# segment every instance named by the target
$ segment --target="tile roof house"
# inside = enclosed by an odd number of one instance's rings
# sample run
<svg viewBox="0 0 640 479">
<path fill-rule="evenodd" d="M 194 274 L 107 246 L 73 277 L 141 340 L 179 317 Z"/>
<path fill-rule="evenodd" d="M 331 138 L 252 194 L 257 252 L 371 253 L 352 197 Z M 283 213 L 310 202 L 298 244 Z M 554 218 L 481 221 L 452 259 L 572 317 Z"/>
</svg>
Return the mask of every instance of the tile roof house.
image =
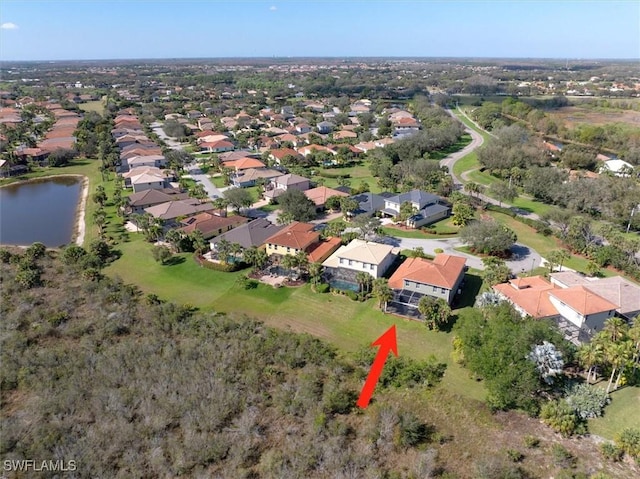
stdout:
<svg viewBox="0 0 640 479">
<path fill-rule="evenodd" d="M 313 144 L 312 145 L 308 145 L 298 148 L 298 153 L 306 157 L 313 152 L 322 152 L 329 153 L 333 155 L 337 155 L 337 151 L 334 150 L 325 146 Z"/>
<path fill-rule="evenodd" d="M 227 140 L 217 140 L 219 141 L 209 142 L 204 141 L 199 144 L 200 151 L 212 153 L 231 151 L 235 148 L 234 144 Z"/>
<path fill-rule="evenodd" d="M 296 151 L 290 148 L 280 148 L 278 149 L 273 149 L 269 151 L 269 158 L 277 164 L 280 165 L 283 159 L 288 156 L 298 159 L 302 156 Z"/>
<path fill-rule="evenodd" d="M 415 294 L 405 294 L 405 297 L 410 297 L 409 305 L 417 309 L 418 300 L 424 295 L 443 299 L 451 304 L 464 278 L 466 258 L 444 254 L 438 254 L 432 261 L 422 258 L 407 258 L 394 273 L 389 280 L 389 285 L 392 289 Z"/>
<path fill-rule="evenodd" d="M 419 190 L 412 190 L 412 191 L 391 197 L 385 199 L 385 207 L 381 210 L 383 214 L 396 218 L 399 215 L 402 203 L 409 202 L 418 211 L 405 221 L 408 227 L 415 228 L 440 220 L 449 216 L 451 210 L 446 201 L 438 196 Z"/>
<path fill-rule="evenodd" d="M 231 161 L 227 161 L 222 164 L 226 168 L 230 168 L 238 172 L 243 170 L 254 169 L 265 168 L 266 165 L 261 161 L 254 158 L 244 157 L 239 159 Z"/>
<path fill-rule="evenodd" d="M 314 230 L 315 225 L 309 223 L 293 222 L 286 226 L 280 231 L 265 240 L 267 253 L 271 256 L 274 255 L 295 255 L 301 251 L 306 251 L 313 245 L 320 242 L 320 233 Z"/>
<path fill-rule="evenodd" d="M 394 261 L 396 257 L 393 246 L 355 239 L 348 244 L 341 247 L 330 256 L 323 264 L 327 278 L 329 278 L 329 282 L 337 280 L 353 283 L 356 282 L 355 277 L 358 272 L 366 272 L 374 278 L 381 278 Z"/>
<path fill-rule="evenodd" d="M 277 177 L 282 176 L 282 172 L 277 170 L 262 168 L 259 169 L 251 168 L 242 171 L 236 175 L 231 177 L 232 183 L 235 187 L 250 187 L 255 185 L 258 181 L 262 179 L 266 181 Z"/>
<path fill-rule="evenodd" d="M 318 210 L 324 209 L 327 199 L 334 196 L 341 197 L 349 197 L 348 193 L 337 190 L 323 186 L 314 188 L 304 191 L 305 196 L 315 203 Z"/>
<path fill-rule="evenodd" d="M 617 305 L 616 312 L 621 316 L 630 321 L 640 313 L 640 286 L 620 276 L 616 276 L 603 278 L 588 278 L 578 273 L 570 271 L 552 273 L 550 276 L 551 283 L 564 288 L 580 285 L 586 288 L 609 301 Z"/>
<path fill-rule="evenodd" d="M 322 240 L 318 243 L 313 244 L 307 251 L 308 255 L 308 259 L 310 263 L 321 263 L 324 261 L 334 252 L 341 246 L 341 238 L 337 237 L 329 237 L 329 238 Z"/>
<path fill-rule="evenodd" d="M 492 288 L 504 299 L 508 301 L 524 316 L 528 315 L 536 319 L 549 318 L 556 321 L 568 340 L 578 344 L 589 340 L 594 333 L 602 329 L 606 320 L 614 315 L 618 306 L 581 285 L 564 288 L 559 287 L 539 276 L 524 278 L 517 278 L 505 283 L 496 285 Z"/>
<path fill-rule="evenodd" d="M 165 167 L 167 163 L 166 158 L 162 155 L 147 155 L 145 156 L 136 156 L 126 159 L 122 162 L 122 166 L 126 172 L 127 171 L 133 168 L 149 166 L 158 168 Z"/>
<path fill-rule="evenodd" d="M 227 217 L 214 214 L 210 212 L 203 212 L 185 219 L 180 222 L 183 226 L 180 230 L 188 234 L 198 229 L 202 234 L 204 239 L 209 239 L 231 230 L 238 226 L 249 222 L 248 218 L 236 215 Z"/>
<path fill-rule="evenodd" d="M 276 198 L 289 189 L 296 189 L 302 191 L 309 189 L 309 179 L 295 174 L 285 174 L 272 179 L 265 189 L 264 197 L 268 199 L 274 199 Z"/>
<path fill-rule="evenodd" d="M 146 208 L 144 211 L 150 214 L 154 217 L 165 221 L 169 223 L 174 223 L 177 218 L 194 215 L 204 211 L 213 211 L 215 207 L 210 203 L 200 203 L 200 201 L 196 199 L 190 198 L 190 199 L 171 201 Z"/>
<path fill-rule="evenodd" d="M 216 249 L 216 244 L 224 239 L 232 243 L 239 243 L 243 248 L 258 247 L 262 246 L 268 238 L 274 235 L 283 229 L 285 225 L 275 225 L 264 218 L 259 218 L 239 226 L 212 239 L 210 243 L 212 251 Z"/>
<path fill-rule="evenodd" d="M 189 198 L 189 193 L 181 193 L 177 190 L 171 189 L 149 189 L 140 192 L 131 194 L 126 198 L 127 202 L 127 206 L 125 210 L 127 214 L 135 213 L 139 214 L 144 212 L 144 209 L 155 205 L 171 201 L 184 200 Z"/>
</svg>

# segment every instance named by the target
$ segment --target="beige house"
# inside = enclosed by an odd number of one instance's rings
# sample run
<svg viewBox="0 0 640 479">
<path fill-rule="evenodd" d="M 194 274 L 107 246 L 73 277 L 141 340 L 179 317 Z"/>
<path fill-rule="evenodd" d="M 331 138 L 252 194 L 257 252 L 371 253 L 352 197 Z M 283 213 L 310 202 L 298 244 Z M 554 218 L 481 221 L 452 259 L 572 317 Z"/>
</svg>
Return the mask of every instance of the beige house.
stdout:
<svg viewBox="0 0 640 479">
<path fill-rule="evenodd" d="M 265 240 L 266 250 L 269 256 L 277 255 L 282 256 L 289 255 L 294 256 L 301 251 L 306 251 L 313 245 L 320 241 L 320 233 L 313 230 L 315 225 L 309 223 L 293 222 L 272 236 Z"/>
<path fill-rule="evenodd" d="M 325 268 L 325 273 L 330 283 L 337 280 L 346 283 L 357 284 L 356 277 L 357 273 L 361 272 L 365 272 L 375 278 L 381 278 L 394 261 L 396 257 L 393 246 L 387 245 L 355 239 L 347 245 L 341 247 L 330 256 L 323 264 Z"/>
</svg>

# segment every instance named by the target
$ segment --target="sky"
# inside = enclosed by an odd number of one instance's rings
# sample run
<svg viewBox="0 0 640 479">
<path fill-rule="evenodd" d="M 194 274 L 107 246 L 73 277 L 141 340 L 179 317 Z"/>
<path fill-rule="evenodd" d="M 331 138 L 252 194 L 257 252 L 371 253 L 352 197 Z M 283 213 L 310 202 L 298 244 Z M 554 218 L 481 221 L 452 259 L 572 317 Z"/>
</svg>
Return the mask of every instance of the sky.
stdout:
<svg viewBox="0 0 640 479">
<path fill-rule="evenodd" d="M 521 0 L 504 1 L 460 0 L 344 0 L 340 1 L 264 0 L 217 1 L 213 0 L 109 0 L 42 1 L 22 0 L 1 0 L 0 5 L 0 61 L 166 58 L 267 57 L 457 57 L 494 58 L 640 59 L 640 0 L 595 0 L 591 1 Z"/>
</svg>

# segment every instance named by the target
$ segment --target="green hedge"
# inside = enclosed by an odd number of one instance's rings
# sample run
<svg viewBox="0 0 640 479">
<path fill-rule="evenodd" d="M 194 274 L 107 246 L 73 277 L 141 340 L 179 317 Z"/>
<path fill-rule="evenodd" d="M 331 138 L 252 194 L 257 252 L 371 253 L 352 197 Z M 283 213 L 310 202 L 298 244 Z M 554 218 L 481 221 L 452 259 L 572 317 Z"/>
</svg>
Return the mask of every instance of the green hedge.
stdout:
<svg viewBox="0 0 640 479">
<path fill-rule="evenodd" d="M 201 256 L 194 255 L 194 260 L 202 267 L 213 270 L 225 272 L 233 272 L 238 271 L 247 267 L 246 263 L 231 263 L 227 264 L 223 263 L 216 263 L 206 260 Z"/>
</svg>

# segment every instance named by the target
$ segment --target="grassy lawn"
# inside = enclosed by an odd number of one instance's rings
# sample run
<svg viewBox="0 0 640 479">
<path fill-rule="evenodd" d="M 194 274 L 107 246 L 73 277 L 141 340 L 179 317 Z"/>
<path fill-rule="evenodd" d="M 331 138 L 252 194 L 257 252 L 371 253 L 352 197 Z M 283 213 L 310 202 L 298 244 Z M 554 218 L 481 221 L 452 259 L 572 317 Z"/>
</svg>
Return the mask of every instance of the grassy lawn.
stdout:
<svg viewBox="0 0 640 479">
<path fill-rule="evenodd" d="M 449 147 L 438 151 L 430 152 L 429 158 L 435 160 L 441 160 L 445 158 L 452 153 L 459 151 L 471 143 L 472 137 L 468 134 L 464 134 L 458 141 Z"/>
<path fill-rule="evenodd" d="M 454 164 L 453 171 L 456 176 L 460 178 L 463 173 L 480 167 L 480 165 L 478 161 L 476 152 L 474 151 L 463 157 Z"/>
<path fill-rule="evenodd" d="M 428 235 L 420 230 L 410 230 L 402 229 L 391 227 L 382 227 L 383 233 L 388 236 L 393 236 L 403 238 L 425 239 L 432 237 L 432 235 Z"/>
<path fill-rule="evenodd" d="M 519 242 L 534 249 L 545 258 L 551 250 L 563 249 L 560 240 L 552 236 L 545 236 L 538 233 L 532 228 L 504 214 L 496 212 L 486 212 L 492 217 L 501 224 L 504 224 L 516 232 Z M 586 272 L 589 261 L 585 258 L 572 254 L 570 259 L 562 265 L 580 272 Z M 601 269 L 603 276 L 613 276 L 619 273 L 605 269 Z"/>
<path fill-rule="evenodd" d="M 484 172 L 479 169 L 476 169 L 469 172 L 466 176 L 468 180 L 488 187 L 492 184 L 500 181 L 499 179 L 489 174 Z"/>
<path fill-rule="evenodd" d="M 541 216 L 547 213 L 555 208 L 554 206 L 550 205 L 534 200 L 530 198 L 520 196 L 510 203 L 516 207 L 524 210 Z"/>
<path fill-rule="evenodd" d="M 640 387 L 625 387 L 611 394 L 612 402 L 606 407 L 604 416 L 599 418 L 589 420 L 589 431 L 594 434 L 610 439 L 614 439 L 616 435 L 624 429 L 630 427 L 634 427 L 640 429 L 640 402 Z"/>
<path fill-rule="evenodd" d="M 210 177 L 211 181 L 217 188 L 221 188 L 227 186 L 224 182 L 224 177 L 220 175 L 221 176 L 212 176 Z"/>
<path fill-rule="evenodd" d="M 143 240 L 140 234 L 132 234 L 130 241 L 118 244 L 122 257 L 106 269 L 107 274 L 121 277 L 125 282 L 137 284 L 144 293 L 154 293 L 164 299 L 183 304 L 189 304 L 203 309 L 246 314 L 264 321 L 267 325 L 291 331 L 308 333 L 326 340 L 344 351 L 354 351 L 368 345 L 393 324 L 397 324 L 399 349 L 400 353 L 420 360 L 432 354 L 449 365 L 442 386 L 462 396 L 480 400 L 484 398 L 484 386 L 469 378 L 468 372 L 451 362 L 451 333 L 428 331 L 424 324 L 384 314 L 376 308 L 375 301 L 357 302 L 340 295 L 313 293 L 309 286 L 275 289 L 270 286 L 260 284 L 255 290 L 245 290 L 235 282 L 244 272 L 224 273 L 203 268 L 197 265 L 190 254 L 177 255 L 177 264 L 162 266 L 154 261 L 151 254 L 151 245 Z"/>
<path fill-rule="evenodd" d="M 342 177 L 347 176 L 351 187 L 357 187 L 363 182 L 369 183 L 370 191 L 374 193 L 379 193 L 381 190 L 377 183 L 377 179 L 372 176 L 369 167 L 369 163 L 365 161 L 358 165 L 344 168 L 320 168 L 317 175 L 312 178 L 317 181 L 321 177 L 324 181 L 324 186 L 332 188 L 339 186 L 338 177 Z"/>
<path fill-rule="evenodd" d="M 267 204 L 258 208 L 259 210 L 264 211 L 268 213 L 278 210 L 281 207 L 277 204 Z"/>
<path fill-rule="evenodd" d="M 104 102 L 101 100 L 94 100 L 96 101 L 91 101 L 83 103 L 78 104 L 78 107 L 83 111 L 88 112 L 93 111 L 98 113 L 103 116 L 104 112 Z"/>
<path fill-rule="evenodd" d="M 454 224 L 452 218 L 450 217 L 427 226 L 423 227 L 425 232 L 428 236 L 452 236 L 456 235 L 460 231 L 460 227 Z"/>
</svg>

